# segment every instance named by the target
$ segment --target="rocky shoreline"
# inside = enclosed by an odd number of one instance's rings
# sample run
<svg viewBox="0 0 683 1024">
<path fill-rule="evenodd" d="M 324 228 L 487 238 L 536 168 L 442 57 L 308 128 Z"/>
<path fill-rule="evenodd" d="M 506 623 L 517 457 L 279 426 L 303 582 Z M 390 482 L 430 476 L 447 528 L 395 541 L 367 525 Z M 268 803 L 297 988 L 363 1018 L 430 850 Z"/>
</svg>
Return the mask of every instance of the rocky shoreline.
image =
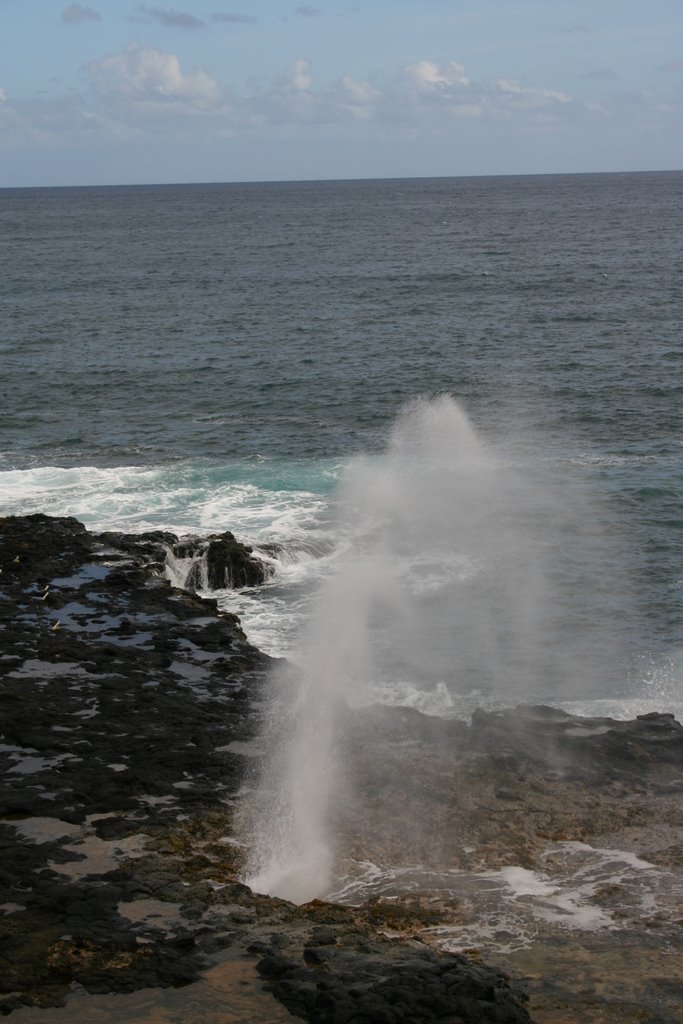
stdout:
<svg viewBox="0 0 683 1024">
<path fill-rule="evenodd" d="M 355 907 L 317 901 L 300 907 L 253 893 L 239 882 L 242 851 L 233 821 L 255 760 L 250 747 L 259 726 L 259 698 L 273 662 L 249 644 L 236 618 L 189 590 L 173 588 L 163 574 L 165 551 L 184 559 L 196 549 L 168 534 L 90 534 L 75 520 L 38 515 L 0 519 L 0 1011 L 22 1021 L 52 1020 L 66 1000 L 75 1021 L 74 998 L 191 987 L 215 969 L 234 979 L 216 998 L 216 1021 L 302 1019 L 321 1024 L 406 1024 L 416 1022 L 637 1021 L 668 1024 L 680 1019 L 675 983 L 683 964 L 683 918 L 677 911 L 650 926 L 633 916 L 632 931 L 667 964 L 639 987 L 585 980 L 578 992 L 539 972 L 524 957 L 483 964 L 479 949 L 448 953 L 439 948 L 439 930 L 453 922 L 454 907 L 432 898 L 378 897 Z M 652 715 L 630 722 L 577 719 L 548 708 L 521 708 L 498 714 L 475 713 L 472 725 L 428 719 L 416 712 L 381 709 L 349 718 L 346 737 L 361 799 L 340 816 L 339 841 L 348 860 L 482 871 L 515 865 L 536 870 L 552 842 L 596 844 L 613 835 L 649 863 L 680 874 L 683 864 L 683 728 L 668 715 Z M 251 551 L 224 533 L 203 544 L 214 579 L 253 586 L 268 572 Z M 608 911 L 617 913 L 618 891 L 602 896 Z M 248 986 L 252 1009 L 235 1009 Z M 621 940 L 636 942 L 626 921 Z M 364 741 L 379 729 L 385 743 Z"/>
</svg>

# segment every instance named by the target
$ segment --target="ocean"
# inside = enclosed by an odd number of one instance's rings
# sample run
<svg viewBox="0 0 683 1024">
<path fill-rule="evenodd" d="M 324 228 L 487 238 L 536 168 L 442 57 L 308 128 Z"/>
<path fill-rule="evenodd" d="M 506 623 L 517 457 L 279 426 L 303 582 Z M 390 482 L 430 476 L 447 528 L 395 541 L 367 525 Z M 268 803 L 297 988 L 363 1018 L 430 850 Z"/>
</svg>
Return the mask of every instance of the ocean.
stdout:
<svg viewBox="0 0 683 1024">
<path fill-rule="evenodd" d="M 379 908 L 441 907 L 443 919 L 420 933 L 442 949 L 484 956 L 557 992 L 611 991 L 604 1000 L 651 997 L 660 1008 L 671 1004 L 680 938 L 680 853 L 673 776 L 641 782 L 627 773 L 581 784 L 581 763 L 536 777 L 503 751 L 494 787 L 480 759 L 428 740 L 431 730 L 456 737 L 471 713 L 539 702 L 593 719 L 670 712 L 683 722 L 683 347 L 681 336 L 680 172 L 589 175 L 0 190 L 0 516 L 36 512 L 76 516 L 91 529 L 205 535 L 230 529 L 268 562 L 272 575 L 260 588 L 212 592 L 221 607 L 238 614 L 250 641 L 279 661 L 254 706 L 263 723 L 259 737 L 238 746 L 247 766 L 228 841 L 245 848 L 243 879 L 255 890 L 301 903 L 316 897 Z M 225 1015 L 225 998 L 200 982 L 201 1020 Z M 419 731 L 392 740 L 387 720 L 420 722 Z M 169 556 L 165 574 L 181 586 L 188 568 Z M 612 731 L 609 721 L 572 731 L 589 739 Z M 21 1019 L 62 1019 L 61 1012 L 28 1009 Z M 122 1020 L 117 1000 L 102 1003 L 103 1019 Z M 419 710 L 432 719 L 377 708 L 377 704 Z M 125 1019 L 147 1019 L 147 1005 Z"/>
<path fill-rule="evenodd" d="M 350 608 L 364 607 L 361 635 L 348 640 L 375 652 L 349 672 L 349 694 L 359 701 L 404 704 L 433 714 L 466 715 L 474 708 L 541 699 L 574 710 L 628 717 L 648 710 L 683 711 L 683 515 L 680 173 L 655 173 L 1 190 L 0 199 L 1 296 L 0 375 L 0 515 L 42 512 L 79 517 L 91 530 L 170 530 L 182 534 L 230 530 L 252 545 L 268 544 L 274 576 L 261 590 L 218 592 L 220 604 L 240 615 L 250 640 L 272 655 L 296 660 L 315 644 L 317 610 L 327 600 L 341 632 Z M 351 589 L 342 611 L 332 581 L 340 579 Z"/>
</svg>

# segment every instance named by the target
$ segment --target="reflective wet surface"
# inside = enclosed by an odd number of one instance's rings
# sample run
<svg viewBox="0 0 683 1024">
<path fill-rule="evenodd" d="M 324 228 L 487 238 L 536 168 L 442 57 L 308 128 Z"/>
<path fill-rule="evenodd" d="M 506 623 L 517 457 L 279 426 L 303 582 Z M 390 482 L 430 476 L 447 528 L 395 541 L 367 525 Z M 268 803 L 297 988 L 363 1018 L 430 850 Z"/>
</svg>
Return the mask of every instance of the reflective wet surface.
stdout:
<svg viewBox="0 0 683 1024">
<path fill-rule="evenodd" d="M 46 1009 L 28 1008 L 15 1011 L 11 1017 L 13 1024 L 92 1024 L 282 1024 L 296 1019 L 263 989 L 253 963 L 243 960 L 227 960 L 206 971 L 201 981 L 180 989 L 149 989 L 129 994 L 89 995 L 81 990 L 73 991 L 64 1007 Z"/>
</svg>

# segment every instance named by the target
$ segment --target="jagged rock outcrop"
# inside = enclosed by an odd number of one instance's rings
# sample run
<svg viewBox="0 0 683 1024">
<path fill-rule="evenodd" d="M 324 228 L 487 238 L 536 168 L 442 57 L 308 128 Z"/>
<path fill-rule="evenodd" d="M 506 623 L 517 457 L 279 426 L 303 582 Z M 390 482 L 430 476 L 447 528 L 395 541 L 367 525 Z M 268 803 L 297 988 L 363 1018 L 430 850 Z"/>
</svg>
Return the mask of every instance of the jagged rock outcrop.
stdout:
<svg viewBox="0 0 683 1024">
<path fill-rule="evenodd" d="M 223 948 L 256 963 L 273 942 L 287 952 L 289 977 L 267 978 L 274 995 L 309 1020 L 326 1019 L 349 1020 L 349 977 L 377 992 L 360 1003 L 401 1000 L 399 975 L 440 958 L 406 948 L 403 968 L 396 958 L 399 944 L 380 937 L 350 909 L 323 904 L 302 908 L 255 894 L 237 882 L 242 853 L 233 816 L 237 793 L 254 768 L 253 744 L 263 681 L 272 661 L 249 645 L 235 616 L 219 612 L 215 601 L 173 587 L 159 572 L 163 556 L 176 539 L 166 533 L 91 535 L 77 520 L 32 516 L 0 519 L 0 853 L 0 1013 L 25 1005 L 50 1006 L 63 1002 L 75 982 L 91 993 L 188 984 Z M 229 533 L 208 544 L 208 558 L 217 574 L 232 573 L 252 586 L 261 570 Z M 314 969 L 326 977 L 323 985 L 310 977 L 312 930 L 332 921 L 342 959 Z M 499 980 L 495 1005 L 515 1008 L 501 1020 L 528 1021 L 518 998 Z M 381 983 L 382 963 L 397 975 L 392 997 L 384 997 Z M 306 975 L 301 985 L 291 972 L 293 962 Z M 312 987 L 320 994 L 313 1003 L 301 994 Z M 372 941 L 375 949 L 372 963 L 364 951 Z"/>
<path fill-rule="evenodd" d="M 531 1018 L 523 1005 L 520 992 L 515 996 L 506 975 L 484 965 L 475 966 L 465 956 L 441 955 L 417 943 L 400 945 L 374 942 L 360 951 L 338 943 L 336 937 L 321 940 L 314 932 L 300 959 L 285 956 L 279 948 L 268 948 L 257 968 L 267 980 L 270 989 L 292 1013 L 316 1024 L 350 1024 L 361 1021 L 383 1024 L 426 1024 L 460 1021 L 464 1024 L 530 1024 Z"/>
<path fill-rule="evenodd" d="M 203 585 L 201 561 L 205 563 L 206 585 L 214 590 L 257 586 L 265 582 L 270 574 L 270 569 L 267 564 L 253 555 L 253 548 L 238 541 L 230 531 L 217 535 L 212 535 L 206 538 L 189 538 L 179 542 L 176 538 L 172 546 L 173 554 L 178 558 L 191 558 L 196 560 L 184 584 L 190 589 L 198 589 Z"/>
<path fill-rule="evenodd" d="M 53 518 L 42 514 L 35 514 L 26 516 L 8 517 L 0 520 L 0 583 L 29 580 L 38 582 L 67 571 L 85 558 L 92 547 L 92 540 L 84 525 L 72 517 Z"/>
<path fill-rule="evenodd" d="M 530 705 L 493 712 L 475 710 L 467 741 L 469 750 L 546 765 L 566 774 L 578 775 L 597 784 L 606 784 L 622 776 L 636 775 L 656 786 L 665 787 L 672 781 L 683 781 L 683 727 L 670 713 L 648 713 L 624 722 L 606 717 L 580 719 L 560 709 Z"/>
<path fill-rule="evenodd" d="M 569 943 L 561 992 L 554 974 L 547 984 L 533 961 L 514 960 L 533 996 L 529 1015 L 520 988 L 477 956 L 444 955 L 429 947 L 440 929 L 462 919 L 466 902 L 436 894 L 373 897 L 357 908 L 315 901 L 301 907 L 254 893 L 239 882 L 244 850 L 234 813 L 258 763 L 259 713 L 272 662 L 248 643 L 235 616 L 219 611 L 217 603 L 171 585 L 162 572 L 166 551 L 185 544 L 167 533 L 91 535 L 77 520 L 36 516 L 0 518 L 0 1011 L 62 1003 L 76 982 L 91 993 L 188 984 L 215 959 L 254 965 L 256 1000 L 266 1001 L 244 1024 L 260 1024 L 274 998 L 310 1023 L 528 1022 L 540 1006 L 544 1024 L 573 1020 L 601 1023 L 605 998 L 622 1018 L 674 1023 L 679 1004 L 659 960 L 673 978 L 683 957 L 683 923 L 674 906 L 641 922 L 637 900 L 630 925 L 619 884 L 596 886 L 591 898 L 612 912 L 620 954 L 633 953 L 630 973 L 609 990 L 600 965 L 612 954 L 597 944 L 594 959 Z M 544 872 L 550 843 L 599 852 L 614 837 L 654 875 L 683 870 L 683 728 L 668 714 L 645 715 L 630 722 L 580 718 L 542 706 L 474 714 L 472 724 L 427 717 L 407 708 L 345 709 L 339 737 L 354 797 L 334 817 L 340 856 L 356 862 L 487 873 L 501 868 Z M 224 572 L 235 538 L 225 533 L 207 544 L 219 544 L 218 572 Z M 557 956 L 563 945 L 554 931 L 547 952 Z M 253 554 L 238 550 L 238 567 Z M 572 985 L 575 970 L 583 971 L 581 985 Z"/>
</svg>

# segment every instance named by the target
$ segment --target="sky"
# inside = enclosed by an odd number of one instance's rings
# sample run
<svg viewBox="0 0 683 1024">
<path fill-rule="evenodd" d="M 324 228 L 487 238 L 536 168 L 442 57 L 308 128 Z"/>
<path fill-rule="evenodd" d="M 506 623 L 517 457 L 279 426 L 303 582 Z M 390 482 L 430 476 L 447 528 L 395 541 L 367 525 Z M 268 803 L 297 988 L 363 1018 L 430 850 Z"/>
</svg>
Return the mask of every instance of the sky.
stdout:
<svg viewBox="0 0 683 1024">
<path fill-rule="evenodd" d="M 121 0 L 0 0 L 0 187 L 284 180 L 618 171 L 675 169 L 683 167 L 683 0 L 354 0 L 178 0 L 177 6 Z"/>
</svg>

